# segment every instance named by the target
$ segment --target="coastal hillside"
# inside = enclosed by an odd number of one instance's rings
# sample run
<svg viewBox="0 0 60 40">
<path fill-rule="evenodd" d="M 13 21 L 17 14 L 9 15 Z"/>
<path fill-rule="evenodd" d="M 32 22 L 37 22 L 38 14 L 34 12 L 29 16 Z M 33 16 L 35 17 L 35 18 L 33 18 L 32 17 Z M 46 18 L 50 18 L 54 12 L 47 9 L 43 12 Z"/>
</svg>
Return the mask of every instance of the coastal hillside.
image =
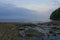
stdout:
<svg viewBox="0 0 60 40">
<path fill-rule="evenodd" d="M 60 20 L 60 8 L 56 9 L 55 12 L 54 10 L 50 16 L 50 19 L 55 20 Z"/>
</svg>

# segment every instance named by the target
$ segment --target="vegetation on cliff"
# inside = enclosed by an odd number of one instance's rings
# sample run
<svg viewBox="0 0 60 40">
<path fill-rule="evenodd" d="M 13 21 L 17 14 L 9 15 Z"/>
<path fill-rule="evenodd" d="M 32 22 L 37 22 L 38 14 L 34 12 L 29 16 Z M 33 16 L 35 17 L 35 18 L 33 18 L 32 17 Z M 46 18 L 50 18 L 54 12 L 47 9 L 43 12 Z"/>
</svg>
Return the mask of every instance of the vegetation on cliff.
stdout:
<svg viewBox="0 0 60 40">
<path fill-rule="evenodd" d="M 54 10 L 50 16 L 50 19 L 53 20 L 60 20 L 60 8 L 56 9 L 55 12 Z"/>
</svg>

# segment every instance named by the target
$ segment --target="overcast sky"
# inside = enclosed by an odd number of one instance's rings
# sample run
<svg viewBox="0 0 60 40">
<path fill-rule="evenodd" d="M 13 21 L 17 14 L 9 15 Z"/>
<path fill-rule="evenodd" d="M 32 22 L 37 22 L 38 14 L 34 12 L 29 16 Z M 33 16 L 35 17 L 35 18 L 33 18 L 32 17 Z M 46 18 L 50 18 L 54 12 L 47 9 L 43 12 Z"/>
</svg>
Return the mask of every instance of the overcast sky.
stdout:
<svg viewBox="0 0 60 40">
<path fill-rule="evenodd" d="M 0 19 L 23 19 L 21 20 L 26 19 L 28 20 L 29 18 L 32 19 L 37 20 L 35 19 L 39 20 L 44 19 L 48 19 L 50 15 L 53 11 L 59 7 L 60 7 L 60 0 L 0 0 Z"/>
</svg>

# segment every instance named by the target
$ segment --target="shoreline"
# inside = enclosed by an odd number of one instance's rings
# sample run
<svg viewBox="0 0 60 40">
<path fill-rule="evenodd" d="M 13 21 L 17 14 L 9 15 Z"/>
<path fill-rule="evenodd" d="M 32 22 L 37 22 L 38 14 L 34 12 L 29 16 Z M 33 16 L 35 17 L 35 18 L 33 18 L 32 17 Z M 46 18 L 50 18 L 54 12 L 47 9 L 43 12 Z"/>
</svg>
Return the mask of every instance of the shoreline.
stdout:
<svg viewBox="0 0 60 40">
<path fill-rule="evenodd" d="M 0 40 L 28 40 L 29 39 L 23 38 L 19 36 L 19 31 L 18 28 L 27 26 L 27 28 L 29 27 L 29 28 L 32 27 L 34 29 L 38 30 L 38 28 L 43 27 L 45 29 L 44 27 L 50 27 L 50 26 L 57 27 L 60 26 L 60 21 L 59 21 L 58 22 L 56 21 L 56 22 L 55 21 L 54 22 L 52 21 L 52 22 L 45 22 L 45 23 L 31 23 L 30 21 L 29 23 L 17 23 L 17 22 L 0 22 Z M 32 30 L 29 30 L 28 32 L 25 33 L 29 33 L 29 31 L 31 32 Z M 40 36 L 36 34 L 36 36 Z M 36 27 L 39 27 L 36 29 Z M 37 32 L 39 34 L 39 32 Z M 35 27 L 35 28 L 34 27 Z M 40 29 L 39 29 L 40 30 Z"/>
</svg>

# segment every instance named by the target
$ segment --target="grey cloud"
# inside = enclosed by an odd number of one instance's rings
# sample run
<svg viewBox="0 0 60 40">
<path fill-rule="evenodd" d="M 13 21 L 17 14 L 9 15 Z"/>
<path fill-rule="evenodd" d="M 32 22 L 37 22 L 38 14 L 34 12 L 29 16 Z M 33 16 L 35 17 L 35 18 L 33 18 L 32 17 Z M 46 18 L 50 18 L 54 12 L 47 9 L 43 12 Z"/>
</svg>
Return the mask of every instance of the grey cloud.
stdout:
<svg viewBox="0 0 60 40">
<path fill-rule="evenodd" d="M 0 4 L 0 20 L 5 19 L 3 20 L 8 19 L 19 19 L 20 21 L 24 20 L 29 21 L 27 20 L 32 20 L 36 19 L 38 15 L 37 16 L 37 12 L 23 8 L 19 8 L 15 7 L 11 4 L 10 5 L 6 4 Z"/>
</svg>

